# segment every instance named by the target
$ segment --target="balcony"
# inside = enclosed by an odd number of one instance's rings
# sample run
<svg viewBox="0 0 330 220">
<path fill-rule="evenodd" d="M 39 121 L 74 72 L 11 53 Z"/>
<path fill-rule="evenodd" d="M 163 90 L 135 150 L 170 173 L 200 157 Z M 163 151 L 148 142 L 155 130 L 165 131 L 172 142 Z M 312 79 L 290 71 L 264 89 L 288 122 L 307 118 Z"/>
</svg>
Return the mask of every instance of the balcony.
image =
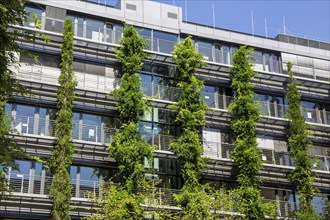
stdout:
<svg viewBox="0 0 330 220">
<path fill-rule="evenodd" d="M 74 22 L 76 44 L 84 46 L 89 46 L 100 49 L 104 48 L 108 51 L 114 51 L 119 46 L 118 43 L 122 37 L 122 33 L 106 26 L 102 27 L 93 26 L 82 23 Z M 316 68 L 312 66 L 293 65 L 292 69 L 300 80 L 310 82 L 305 85 L 313 83 L 319 87 L 329 89 L 330 71 L 327 69 Z M 262 58 L 256 57 L 255 71 L 268 75 L 266 79 L 277 79 L 282 78 L 281 81 L 285 81 L 287 77 L 287 63 L 269 58 Z M 210 48 L 200 47 L 202 46 L 196 46 L 196 50 L 205 55 L 206 62 L 211 66 L 215 65 L 229 67 L 232 65 L 233 53 L 221 50 L 214 47 Z M 178 41 L 171 41 L 163 39 L 146 37 L 142 36 L 147 43 L 146 50 L 149 53 L 155 54 L 157 60 L 157 56 L 161 56 L 170 57 L 174 46 Z M 63 25 L 63 21 L 41 15 L 40 20 L 42 21 L 41 30 L 52 32 L 57 36 L 60 36 L 56 33 L 62 33 Z M 29 24 L 25 24 L 29 28 L 34 29 L 36 26 Z"/>
<path fill-rule="evenodd" d="M 55 136 L 55 121 L 53 120 L 33 117 L 29 117 L 16 115 L 9 116 L 14 134 L 18 135 L 33 136 L 37 137 L 54 138 Z M 72 130 L 73 136 L 73 141 L 79 143 L 86 143 L 100 145 L 105 145 L 109 144 L 114 133 L 116 129 L 108 127 L 105 125 L 100 126 L 80 123 L 75 123 Z M 150 144 L 157 146 L 157 150 L 162 151 L 168 151 L 170 142 L 176 139 L 174 136 L 154 133 L 150 133 L 142 132 L 145 141 Z"/>
<path fill-rule="evenodd" d="M 295 165 L 290 157 L 289 152 L 285 151 L 281 151 L 277 150 L 277 146 L 274 146 L 274 149 L 270 149 L 260 148 L 262 152 L 260 156 L 264 164 L 278 165 L 282 166 L 291 167 L 295 167 Z M 230 153 L 235 148 L 234 144 L 203 141 L 204 155 L 206 157 L 217 160 L 226 159 L 230 159 Z M 325 171 L 330 172 L 330 156 L 320 155 L 315 155 L 315 163 L 314 170 L 319 171 Z"/>
<path fill-rule="evenodd" d="M 15 212 L 19 207 L 19 212 L 23 212 L 20 207 L 21 203 L 10 202 L 16 197 L 38 199 L 48 199 L 47 202 L 39 203 L 33 202 L 23 209 L 25 213 L 32 212 L 49 214 L 49 210 L 51 209 L 51 203 L 49 195 L 52 178 L 44 175 L 40 176 L 11 173 L 10 175 L 5 176 L 9 184 L 10 197 L 4 200 L 0 207 L 0 211 L 5 214 Z M 87 216 L 91 214 L 92 202 L 89 198 L 93 196 L 98 198 L 102 198 L 102 194 L 104 181 L 101 179 L 96 181 L 72 179 L 71 182 L 72 188 L 72 201 L 77 201 L 84 202 L 85 206 L 81 207 L 77 206 L 72 210 L 73 213 L 80 212 Z M 152 187 L 151 189 L 140 188 L 140 192 L 146 196 L 145 203 L 140 205 L 147 207 L 149 209 L 158 207 L 171 209 L 172 211 L 176 211 L 180 210 L 173 198 L 173 194 L 178 194 L 182 191 L 172 189 Z M 280 217 L 284 217 L 288 216 L 291 210 L 296 210 L 299 206 L 298 204 L 292 201 L 279 200 L 265 199 L 261 202 L 271 202 L 277 204 L 277 215 Z M 216 211 L 222 216 L 225 215 L 239 215 L 235 204 L 229 206 L 225 204 L 219 204 L 216 207 L 220 209 Z M 321 203 L 315 203 L 314 206 L 316 213 L 321 213 L 325 207 L 325 201 Z"/>
<path fill-rule="evenodd" d="M 18 116 L 10 116 L 12 129 L 14 129 L 14 133 L 20 135 L 42 137 L 48 137 L 55 138 L 55 121 L 53 120 L 32 117 Z M 73 142 L 101 145 L 105 145 L 111 142 L 112 135 L 115 131 L 115 130 L 104 125 L 100 126 L 85 124 L 74 124 L 72 132 L 73 132 Z M 230 153 L 234 148 L 233 144 L 202 141 L 204 148 L 204 156 L 214 159 L 230 159 Z M 293 167 L 294 165 L 291 160 L 288 152 L 278 152 L 275 145 L 274 149 L 262 149 L 262 153 L 261 158 L 265 164 L 270 164 Z M 176 137 L 170 135 L 142 132 L 145 142 L 146 142 L 157 147 L 157 152 L 163 152 L 166 154 L 170 153 L 169 147 L 170 143 L 176 140 Z M 315 170 L 330 171 L 330 157 L 322 155 L 316 155 L 317 160 L 319 160 L 319 163 L 315 165 Z"/>
<path fill-rule="evenodd" d="M 16 73 L 16 77 L 21 80 L 37 81 L 38 82 L 58 85 L 58 77 L 60 73 L 60 69 L 36 65 L 32 66 L 24 63 L 22 63 L 20 67 L 14 69 Z M 77 89 L 107 93 L 118 87 L 120 79 L 118 78 L 99 76 L 87 73 L 75 72 L 78 84 Z M 145 95 L 154 99 L 163 101 L 176 102 L 179 100 L 180 92 L 179 88 L 162 85 L 158 84 L 142 82 L 141 88 Z M 202 92 L 201 96 L 206 104 L 207 104 L 212 108 L 226 110 L 233 99 L 233 97 L 226 95 L 222 95 L 216 92 L 212 93 Z M 326 125 L 330 125 L 330 112 L 325 110 L 302 108 L 302 113 L 306 121 L 307 122 Z M 260 106 L 259 106 L 262 116 L 267 116 L 279 118 L 284 118 L 287 113 L 288 105 L 278 104 L 280 103 L 260 102 Z"/>
</svg>

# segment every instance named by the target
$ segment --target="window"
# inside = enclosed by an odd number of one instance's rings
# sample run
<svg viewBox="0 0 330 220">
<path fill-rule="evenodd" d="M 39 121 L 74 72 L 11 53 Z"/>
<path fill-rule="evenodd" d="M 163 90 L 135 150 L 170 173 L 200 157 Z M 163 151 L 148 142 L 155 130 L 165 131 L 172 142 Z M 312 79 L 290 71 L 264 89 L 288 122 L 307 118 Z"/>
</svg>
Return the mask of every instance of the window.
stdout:
<svg viewBox="0 0 330 220">
<path fill-rule="evenodd" d="M 174 46 L 177 41 L 177 35 L 175 34 L 168 33 L 154 30 L 153 33 L 153 46 L 152 50 L 155 51 L 170 54 L 172 51 Z"/>
<path fill-rule="evenodd" d="M 90 18 L 88 18 L 86 19 L 87 23 L 87 27 L 86 25 L 87 33 L 87 38 L 96 41 L 103 41 L 104 25 L 105 24 L 104 21 L 102 21 Z"/>
<path fill-rule="evenodd" d="M 20 104 L 9 104 L 6 111 L 11 116 L 12 120 L 12 124 L 17 132 L 24 134 L 32 134 L 44 136 L 53 136 L 54 124 L 53 119 L 54 121 L 56 113 L 55 109 Z"/>
<path fill-rule="evenodd" d="M 84 113 L 80 113 L 74 112 L 73 114 L 74 122 L 73 133 L 74 139 L 79 140 L 102 143 L 109 143 L 110 139 L 111 128 L 115 127 L 116 123 L 117 123 L 115 118 L 110 117 L 106 117 Z"/>
<path fill-rule="evenodd" d="M 210 106 L 210 107 L 217 108 L 218 106 L 218 98 L 219 100 L 218 93 L 218 88 L 215 86 L 205 85 L 203 89 L 203 92 L 201 92 L 201 96 L 206 104 Z"/>
<path fill-rule="evenodd" d="M 28 6 L 25 6 L 25 11 L 29 13 L 33 13 L 36 14 L 37 18 L 40 20 L 41 20 L 42 14 L 44 10 L 44 9 L 39 6 L 40 7 L 30 5 L 26 5 Z M 34 28 L 36 27 L 34 21 L 33 17 L 31 16 L 29 16 L 29 21 L 26 21 L 24 25 L 30 27 Z"/>
<path fill-rule="evenodd" d="M 60 62 L 60 56 L 36 52 L 34 51 L 29 51 L 26 53 L 21 53 L 20 58 L 20 62 L 22 62 L 30 64 L 35 64 L 43 66 L 58 68 L 59 68 Z M 36 56 L 37 61 L 34 59 Z"/>
<path fill-rule="evenodd" d="M 198 52 L 204 55 L 204 58 L 209 61 L 213 61 L 212 45 L 214 45 L 210 42 L 204 41 L 198 41 Z"/>
<path fill-rule="evenodd" d="M 156 181 L 160 181 L 158 187 L 165 188 L 176 189 L 180 189 L 182 186 L 182 177 L 181 177 L 178 163 L 176 160 L 172 159 L 154 158 L 153 165 L 152 167 L 145 159 L 145 168 L 150 171 L 146 175 L 147 178 L 152 179 Z"/>
<path fill-rule="evenodd" d="M 303 115 L 306 121 L 316 123 L 320 121 L 319 119 L 318 121 L 319 116 L 317 110 L 317 104 L 315 102 L 303 101 L 302 100 Z"/>
</svg>

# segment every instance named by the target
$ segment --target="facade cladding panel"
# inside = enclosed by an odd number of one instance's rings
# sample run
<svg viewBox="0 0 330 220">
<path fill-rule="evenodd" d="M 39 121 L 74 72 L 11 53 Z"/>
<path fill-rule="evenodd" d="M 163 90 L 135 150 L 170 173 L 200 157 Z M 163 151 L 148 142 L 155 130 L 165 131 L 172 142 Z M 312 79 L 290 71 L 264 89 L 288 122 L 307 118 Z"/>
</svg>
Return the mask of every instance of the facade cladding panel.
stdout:
<svg viewBox="0 0 330 220">
<path fill-rule="evenodd" d="M 52 44 L 44 46 L 36 42 L 33 47 L 23 42 L 18 42 L 24 49 L 40 58 L 37 62 L 25 53 L 19 54 L 20 66 L 16 67 L 17 76 L 24 85 L 29 85 L 37 95 L 30 98 L 15 97 L 4 107 L 12 121 L 12 125 L 17 132 L 16 137 L 20 146 L 27 152 L 45 159 L 49 158 L 54 142 L 54 120 L 56 116 L 56 92 L 60 70 L 60 41 L 56 40 L 63 27 L 63 19 L 68 18 L 73 19 L 75 32 L 75 45 L 73 67 L 78 83 L 73 116 L 75 124 L 73 129 L 74 139 L 77 148 L 70 171 L 73 187 L 73 200 L 79 212 L 73 212 L 72 217 L 77 220 L 89 214 L 89 210 L 80 208 L 86 201 L 86 192 L 93 192 L 96 196 L 102 193 L 101 182 L 115 177 L 117 170 L 116 164 L 108 156 L 106 147 L 111 140 L 114 129 L 119 124 L 114 102 L 105 95 L 118 86 L 121 74 L 114 52 L 122 36 L 123 21 L 134 25 L 147 43 L 146 49 L 152 56 L 146 60 L 140 74 L 144 93 L 152 98 L 154 105 L 139 126 L 147 142 L 157 146 L 153 167 L 144 161 L 147 172 L 146 177 L 154 179 L 160 182 L 158 187 L 165 193 L 176 192 L 182 188 L 182 180 L 178 163 L 169 150 L 169 143 L 180 135 L 180 128 L 175 122 L 175 112 L 164 103 L 178 101 L 179 90 L 176 86 L 176 66 L 168 61 L 175 44 L 190 34 L 199 53 L 203 54 L 209 66 L 197 71 L 196 76 L 204 81 L 205 87 L 201 94 L 202 98 L 214 111 L 209 112 L 207 118 L 207 126 L 201 131 L 205 157 L 211 158 L 209 169 L 202 177 L 202 182 L 217 186 L 224 185 L 235 187 L 234 174 L 229 172 L 234 165 L 229 156 L 234 146 L 229 124 L 230 118 L 227 109 L 232 100 L 233 92 L 230 87 L 230 74 L 228 68 L 232 65 L 234 52 L 242 45 L 248 45 L 254 48 L 255 70 L 259 73 L 255 82 L 255 100 L 260 103 L 261 119 L 256 130 L 258 146 L 262 149 L 262 158 L 264 162 L 262 196 L 267 200 L 276 200 L 280 204 L 278 212 L 279 217 L 285 217 L 291 209 L 296 209 L 299 196 L 288 183 L 285 176 L 295 167 L 289 155 L 286 132 L 287 122 L 285 118 L 288 103 L 285 97 L 287 85 L 287 62 L 292 62 L 294 71 L 299 80 L 302 97 L 302 111 L 307 123 L 312 123 L 314 130 L 313 145 L 310 150 L 319 162 L 315 163 L 315 171 L 318 175 L 315 184 L 321 192 L 313 199 L 316 212 L 322 212 L 324 204 L 328 203 L 330 191 L 330 70 L 329 43 L 283 35 L 271 39 L 220 29 L 213 29 L 197 24 L 182 22 L 182 9 L 177 7 L 144 0 L 143 3 L 131 0 L 119 1 L 114 7 L 92 1 L 61 1 L 61 5 L 51 1 L 32 0 L 26 7 L 27 11 L 35 12 L 42 23 L 41 27 L 49 33 Z M 20 170 L 9 170 L 6 176 L 12 188 L 13 196 L 0 205 L 0 219 L 15 216 L 27 216 L 31 219 L 49 219 L 49 200 L 47 196 L 51 181 L 44 163 L 25 160 L 17 160 Z M 159 14 L 147 12 L 149 6 L 160 10 Z M 34 28 L 34 23 L 25 23 L 25 27 Z M 163 20 L 158 27 L 152 20 L 154 16 L 154 21 Z M 36 201 L 30 206 L 29 201 Z M 125 17 L 126 10 L 130 15 Z"/>
</svg>

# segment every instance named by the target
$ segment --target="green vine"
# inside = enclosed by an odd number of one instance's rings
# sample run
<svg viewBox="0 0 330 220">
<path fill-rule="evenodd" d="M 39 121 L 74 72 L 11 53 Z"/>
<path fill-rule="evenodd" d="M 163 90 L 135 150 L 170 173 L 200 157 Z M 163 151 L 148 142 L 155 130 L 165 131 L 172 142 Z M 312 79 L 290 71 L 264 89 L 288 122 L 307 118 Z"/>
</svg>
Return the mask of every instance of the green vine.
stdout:
<svg viewBox="0 0 330 220">
<path fill-rule="evenodd" d="M 31 16 L 33 17 L 36 24 L 40 23 L 33 14 L 25 12 L 24 8 L 25 0 L 12 0 L 10 1 L 1 1 L 0 4 L 0 80 L 0 168 L 0 200 L 8 189 L 6 180 L 3 175 L 8 171 L 8 167 L 12 167 L 14 169 L 19 169 L 14 159 L 22 159 L 39 160 L 37 157 L 29 156 L 25 154 L 12 138 L 9 137 L 11 132 L 15 132 L 10 126 L 10 121 L 5 112 L 5 106 L 9 99 L 14 95 L 19 95 L 23 96 L 29 93 L 27 89 L 21 85 L 15 77 L 15 73 L 8 66 L 17 66 L 17 55 L 21 50 L 15 41 L 21 36 L 29 41 L 34 41 L 37 35 L 35 32 L 27 31 L 22 33 L 20 32 L 8 31 L 8 28 L 13 24 L 23 26 L 25 21 L 29 21 Z M 39 34 L 39 36 L 43 37 L 46 42 L 47 40 L 45 35 Z"/>
<path fill-rule="evenodd" d="M 203 61 L 203 56 L 197 52 L 195 50 L 191 37 L 187 37 L 184 41 L 177 44 L 172 53 L 173 59 L 178 65 L 178 86 L 181 92 L 178 102 L 171 107 L 177 111 L 176 122 L 180 125 L 182 132 L 178 140 L 170 144 L 170 148 L 177 157 L 181 167 L 181 173 L 184 180 L 183 192 L 175 197 L 177 202 L 183 209 L 183 218 L 188 219 L 193 216 L 197 219 L 205 218 L 210 215 L 210 208 L 202 205 L 203 204 L 208 204 L 205 199 L 210 197 L 203 191 L 201 191 L 203 187 L 199 184 L 200 174 L 205 168 L 205 160 L 201 157 L 203 153 L 203 147 L 201 143 L 201 132 L 206 122 L 205 115 L 208 107 L 204 102 L 200 95 L 203 88 L 203 81 L 198 80 L 194 75 L 197 69 L 206 65 Z"/>
<path fill-rule="evenodd" d="M 260 197 L 260 190 L 259 188 L 261 181 L 258 176 L 262 168 L 262 161 L 260 156 L 261 150 L 257 148 L 256 133 L 255 135 L 256 123 L 259 118 L 259 110 L 253 99 L 254 94 L 253 90 L 254 86 L 251 81 L 256 74 L 253 69 L 253 63 L 250 62 L 253 49 L 242 46 L 234 55 L 233 66 L 230 70 L 232 77 L 231 87 L 234 89 L 234 100 L 229 107 L 229 111 L 232 117 L 231 126 L 234 135 L 235 147 L 231 154 L 238 167 L 239 171 L 237 182 L 239 183 L 240 205 L 240 212 L 244 215 L 244 219 L 264 219 L 264 212 L 262 208 Z"/>
<path fill-rule="evenodd" d="M 309 130 L 311 127 L 306 123 L 301 111 L 302 104 L 301 103 L 301 96 L 297 88 L 298 83 L 296 81 L 293 75 L 292 68 L 292 63 L 287 63 L 289 77 L 288 86 L 288 91 L 286 97 L 289 103 L 287 117 L 290 121 L 289 136 L 290 157 L 291 157 L 296 166 L 289 176 L 289 180 L 296 186 L 300 196 L 299 201 L 300 210 L 298 210 L 296 214 L 299 219 L 306 220 L 320 219 L 320 217 L 314 213 L 314 209 L 312 203 L 312 199 L 317 191 L 313 186 L 313 184 L 315 177 L 312 171 L 314 163 L 312 156 L 308 151 L 308 149 L 312 144 L 311 140 L 307 137 L 311 134 Z"/>
<path fill-rule="evenodd" d="M 137 72 L 137 71 L 141 69 L 143 64 L 142 60 L 146 57 L 144 51 L 145 42 L 132 25 L 126 25 L 123 31 L 123 37 L 120 43 L 121 47 L 116 50 L 117 58 L 121 64 L 123 75 L 120 81 L 120 88 L 115 90 L 110 94 L 115 97 L 122 125 L 120 129 L 116 131 L 110 144 L 109 149 L 110 156 L 114 157 L 119 166 L 119 171 L 118 176 L 121 181 L 121 185 L 122 189 L 126 190 L 131 194 L 137 193 L 144 178 L 145 169 L 142 163 L 144 158 L 151 160 L 154 148 L 144 141 L 142 136 L 138 129 L 138 123 L 143 117 L 143 112 L 148 110 L 147 101 L 143 98 L 144 94 L 141 89 L 141 80 Z"/>
<path fill-rule="evenodd" d="M 72 139 L 72 130 L 74 121 L 72 115 L 73 101 L 75 97 L 74 90 L 77 84 L 76 80 L 74 78 L 74 74 L 72 70 L 73 54 L 73 40 L 74 38 L 72 21 L 70 19 L 66 19 L 64 23 L 63 42 L 61 47 L 62 51 L 61 60 L 61 73 L 58 80 L 60 85 L 57 95 L 58 103 L 58 109 L 56 121 L 56 136 L 57 138 L 56 145 L 53 150 L 49 163 L 50 170 L 53 175 L 53 179 L 50 192 L 51 197 L 53 204 L 53 210 L 51 212 L 53 219 L 64 220 L 71 219 L 69 214 L 72 189 L 70 182 L 69 166 L 71 165 L 75 146 L 71 139 Z"/>
</svg>

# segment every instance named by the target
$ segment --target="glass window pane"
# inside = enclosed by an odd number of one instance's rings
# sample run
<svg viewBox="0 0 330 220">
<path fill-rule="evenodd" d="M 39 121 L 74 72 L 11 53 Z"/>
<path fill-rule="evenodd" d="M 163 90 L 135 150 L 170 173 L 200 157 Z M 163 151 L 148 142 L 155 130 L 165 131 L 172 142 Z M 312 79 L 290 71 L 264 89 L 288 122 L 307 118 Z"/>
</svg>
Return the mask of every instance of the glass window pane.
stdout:
<svg viewBox="0 0 330 220">
<path fill-rule="evenodd" d="M 87 18 L 87 38 L 90 39 L 97 41 L 102 41 L 103 39 L 104 25 L 104 21 L 97 20 L 95 19 Z"/>
<path fill-rule="evenodd" d="M 153 34 L 153 50 L 156 51 L 170 54 L 172 51 L 174 46 L 177 41 L 177 35 L 159 31 L 154 31 Z"/>
<path fill-rule="evenodd" d="M 71 184 L 75 184 L 76 183 L 77 175 L 78 167 L 73 165 L 71 165 L 70 168 L 70 174 L 71 180 Z"/>
<path fill-rule="evenodd" d="M 100 176 L 99 169 L 100 168 L 95 168 L 89 167 L 80 166 L 80 180 L 87 181 L 98 181 L 99 179 L 99 174 Z"/>
<path fill-rule="evenodd" d="M 12 174 L 24 174 L 24 176 L 29 175 L 30 173 L 31 166 L 32 162 L 31 161 L 15 160 L 15 161 L 17 164 L 17 171 L 16 169 L 11 171 Z"/>
<path fill-rule="evenodd" d="M 16 119 L 14 125 L 16 130 L 21 133 L 28 134 L 33 134 L 34 132 L 34 124 L 36 107 L 32 106 L 18 104 L 17 106 L 16 104 Z"/>
<path fill-rule="evenodd" d="M 204 41 L 199 41 L 198 44 L 198 52 L 204 55 L 204 58 L 209 61 L 213 61 L 212 48 L 212 43 Z"/>
<path fill-rule="evenodd" d="M 231 56 L 230 51 L 230 47 L 226 45 L 222 45 L 221 48 L 222 52 L 221 56 L 221 60 L 220 62 L 225 64 L 229 64 L 230 62 L 230 58 Z"/>
<path fill-rule="evenodd" d="M 82 139 L 88 141 L 97 142 L 101 142 L 101 126 L 102 120 L 101 116 L 93 115 L 83 113 L 85 114 L 82 114 L 83 125 L 82 130 Z"/>
</svg>

